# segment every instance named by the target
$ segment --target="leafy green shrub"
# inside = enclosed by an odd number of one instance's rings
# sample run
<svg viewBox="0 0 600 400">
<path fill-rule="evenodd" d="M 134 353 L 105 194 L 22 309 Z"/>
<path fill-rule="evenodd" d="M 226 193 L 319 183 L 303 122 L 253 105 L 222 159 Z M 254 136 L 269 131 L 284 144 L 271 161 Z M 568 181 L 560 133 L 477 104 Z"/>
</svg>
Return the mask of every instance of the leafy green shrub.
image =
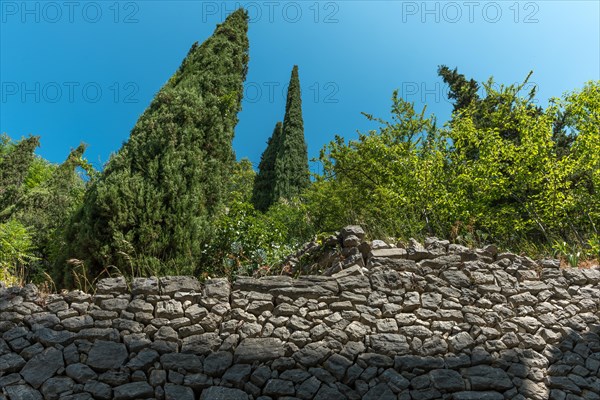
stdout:
<svg viewBox="0 0 600 400">
<path fill-rule="evenodd" d="M 451 238 L 458 242 L 477 246 L 491 241 L 513 250 L 550 248 L 555 241 L 572 243 L 579 248 L 598 230 L 600 219 L 600 82 L 590 82 L 579 92 L 568 93 L 561 99 L 554 99 L 545 110 L 535 105 L 535 91 L 523 96 L 519 95 L 525 84 L 496 87 L 491 79 L 483 85 L 487 95 L 464 100 L 456 110 L 451 120 L 442 130 L 436 126 L 435 117 L 416 112 L 411 104 L 398 97 L 397 91 L 393 94 L 391 123 L 365 114 L 371 120 L 381 122 L 380 130 L 359 134 L 358 139 L 347 141 L 339 136 L 321 151 L 320 158 L 324 172 L 306 194 L 317 231 L 332 230 L 349 223 L 360 223 L 375 237 L 421 238 L 428 235 Z M 472 82 L 465 80 L 462 84 L 472 86 Z"/>
<path fill-rule="evenodd" d="M 213 239 L 205 245 L 200 269 L 197 273 L 205 272 L 205 276 L 213 275 L 224 275 L 234 278 L 237 274 L 250 275 L 260 269 L 268 270 L 279 262 L 312 235 L 312 229 L 307 218 L 306 207 L 298 201 L 288 201 L 276 203 L 265 213 L 256 210 L 250 202 L 234 201 L 226 212 L 217 220 Z"/>
<path fill-rule="evenodd" d="M 36 260 L 32 238 L 26 227 L 16 220 L 12 219 L 4 223 L 0 223 L 0 281 L 4 282 L 8 285 L 22 285 L 27 279 L 29 272 L 27 268 L 30 262 Z"/>
</svg>

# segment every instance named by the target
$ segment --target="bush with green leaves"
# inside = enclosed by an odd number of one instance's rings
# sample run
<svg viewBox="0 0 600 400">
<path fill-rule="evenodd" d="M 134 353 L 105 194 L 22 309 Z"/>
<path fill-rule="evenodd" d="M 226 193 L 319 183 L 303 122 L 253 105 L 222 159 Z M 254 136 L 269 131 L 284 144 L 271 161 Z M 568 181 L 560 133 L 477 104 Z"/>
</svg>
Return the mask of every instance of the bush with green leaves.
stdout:
<svg viewBox="0 0 600 400">
<path fill-rule="evenodd" d="M 392 122 L 365 115 L 381 124 L 380 130 L 359 134 L 358 139 L 347 141 L 339 136 L 321 151 L 320 158 L 324 172 L 306 194 L 309 209 L 319 231 L 333 230 L 349 223 L 363 224 L 373 236 L 406 238 L 433 235 L 475 245 L 490 241 L 514 250 L 529 248 L 529 244 L 535 244 L 548 251 L 556 240 L 577 243 L 581 246 L 598 231 L 600 223 L 600 132 L 600 82 L 589 82 L 582 90 L 554 99 L 545 110 L 536 106 L 534 91 L 521 97 L 524 84 L 497 87 L 491 79 L 483 85 L 487 95 L 483 98 L 465 99 L 444 128 L 437 128 L 434 117 L 419 113 L 395 92 L 392 101 Z M 557 124 L 568 133 L 570 146 L 556 134 Z"/>
<path fill-rule="evenodd" d="M 2 135 L 0 142 L 0 202 L 0 223 L 4 224 L 4 246 L 22 248 L 24 243 L 28 243 L 27 252 L 28 256 L 19 258 L 19 279 L 24 282 L 46 280 L 62 236 L 62 232 L 74 212 L 81 204 L 86 186 L 86 182 L 83 175 L 93 175 L 93 169 L 83 157 L 85 146 L 81 145 L 70 153 L 66 161 L 58 166 L 33 153 L 39 144 L 39 137 L 28 137 L 15 142 L 6 135 Z M 20 243 L 10 243 L 11 239 Z"/>
<path fill-rule="evenodd" d="M 0 280 L 8 285 L 21 285 L 27 282 L 27 266 L 37 259 L 35 255 L 32 235 L 26 227 L 16 220 L 12 219 L 0 224 Z"/>
<path fill-rule="evenodd" d="M 321 231 L 332 231 L 352 222 L 366 226 L 374 236 L 384 237 L 398 234 L 418 236 L 425 231 L 434 232 L 440 223 L 438 214 L 447 199 L 444 178 L 446 174 L 440 136 L 435 127 L 435 119 L 415 111 L 412 104 L 405 101 L 394 91 L 392 108 L 393 122 L 389 123 L 366 114 L 367 118 L 380 122 L 382 126 L 379 131 L 360 133 L 358 139 L 347 142 L 339 136 L 321 151 L 320 160 L 323 165 L 324 174 L 318 177 L 313 187 L 307 194 L 309 209 L 313 212 L 316 224 Z"/>
<path fill-rule="evenodd" d="M 204 247 L 200 273 L 204 272 L 204 276 L 214 276 L 225 275 L 233 278 L 237 275 L 250 275 L 259 270 L 267 271 L 276 265 L 312 236 L 313 231 L 307 216 L 307 211 L 305 206 L 297 200 L 279 202 L 271 206 L 265 214 L 256 210 L 251 202 L 235 201 L 229 204 L 228 211 L 217 220 L 213 240 Z"/>
</svg>

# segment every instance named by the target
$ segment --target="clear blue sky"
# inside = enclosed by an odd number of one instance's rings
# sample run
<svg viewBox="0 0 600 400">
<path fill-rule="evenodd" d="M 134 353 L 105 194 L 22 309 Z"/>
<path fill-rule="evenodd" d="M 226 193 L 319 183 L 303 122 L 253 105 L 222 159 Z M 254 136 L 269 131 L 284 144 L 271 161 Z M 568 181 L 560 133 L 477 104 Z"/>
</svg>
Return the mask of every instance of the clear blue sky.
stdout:
<svg viewBox="0 0 600 400">
<path fill-rule="evenodd" d="M 397 88 L 406 99 L 428 107 L 442 122 L 448 119 L 451 107 L 445 97 L 445 88 L 436 74 L 438 64 L 447 64 L 480 81 L 492 76 L 500 83 L 518 83 L 533 69 L 532 82 L 538 85 L 540 102 L 582 86 L 585 81 L 600 79 L 600 9 L 598 1 L 485 1 L 481 2 L 391 1 L 251 1 L 245 2 L 201 1 L 26 1 L 0 0 L 0 130 L 15 138 L 30 134 L 40 135 L 43 143 L 37 153 L 55 162 L 63 161 L 70 149 L 85 141 L 89 146 L 87 156 L 98 168 L 118 149 L 151 99 L 177 68 L 193 42 L 205 40 L 224 17 L 238 5 L 245 5 L 250 14 L 250 61 L 245 98 L 234 142 L 237 157 L 249 157 L 256 165 L 276 122 L 284 117 L 284 92 L 292 66 L 298 63 L 302 88 L 306 138 L 311 158 L 336 134 L 353 139 L 357 131 L 376 128 L 359 113 L 363 111 L 387 118 L 392 91 Z"/>
</svg>

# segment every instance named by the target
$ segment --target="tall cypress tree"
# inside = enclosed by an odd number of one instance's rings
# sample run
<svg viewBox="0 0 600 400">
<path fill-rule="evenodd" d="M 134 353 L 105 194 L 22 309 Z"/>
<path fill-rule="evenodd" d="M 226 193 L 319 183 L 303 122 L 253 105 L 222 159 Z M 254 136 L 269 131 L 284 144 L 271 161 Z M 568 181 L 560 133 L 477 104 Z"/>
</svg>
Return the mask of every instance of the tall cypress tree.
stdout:
<svg viewBox="0 0 600 400">
<path fill-rule="evenodd" d="M 193 273 L 203 244 L 209 234 L 211 219 L 220 206 L 226 190 L 228 176 L 235 160 L 232 143 L 240 109 L 248 61 L 248 15 L 241 9 L 232 13 L 202 45 L 194 44 L 178 70 L 159 92 L 133 128 L 129 139 L 110 160 L 100 178 L 92 184 L 79 211 L 66 235 L 67 243 L 71 243 L 64 254 L 59 270 L 65 271 L 63 284 L 69 285 L 69 268 L 63 260 L 74 257 L 83 262 L 92 278 L 98 275 L 108 265 L 115 265 L 124 273 L 138 274 L 157 273 Z"/>
<path fill-rule="evenodd" d="M 278 155 L 282 137 L 282 123 L 278 121 L 272 135 L 268 140 L 267 146 L 261 157 L 259 167 L 259 171 L 255 179 L 252 196 L 252 202 L 257 210 L 266 211 L 277 199 L 274 192 L 275 186 L 275 168 L 277 156 Z"/>
<path fill-rule="evenodd" d="M 294 66 L 292 70 L 290 81 L 287 94 L 286 108 L 281 137 L 281 141 L 279 146 L 275 164 L 275 175 L 274 202 L 280 198 L 290 198 L 300 194 L 310 183 L 308 163 L 307 147 L 304 138 L 304 129 L 302 113 L 301 93 L 298 72 L 298 67 Z"/>
</svg>

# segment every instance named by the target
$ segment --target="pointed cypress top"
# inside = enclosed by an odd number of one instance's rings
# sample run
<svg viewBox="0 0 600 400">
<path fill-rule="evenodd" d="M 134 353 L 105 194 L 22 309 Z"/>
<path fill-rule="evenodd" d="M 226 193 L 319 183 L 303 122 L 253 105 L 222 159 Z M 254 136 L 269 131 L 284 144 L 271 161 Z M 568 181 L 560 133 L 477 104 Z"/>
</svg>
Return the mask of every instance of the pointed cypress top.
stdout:
<svg viewBox="0 0 600 400">
<path fill-rule="evenodd" d="M 274 195 L 275 201 L 281 198 L 285 198 L 289 199 L 300 194 L 310 183 L 308 164 L 307 148 L 304 137 L 304 127 L 302 111 L 301 91 L 298 71 L 298 67 L 296 64 L 292 70 L 288 89 L 285 115 L 283 124 L 282 137 L 277 158 L 275 170 L 275 186 Z"/>
<path fill-rule="evenodd" d="M 272 135 L 268 140 L 266 148 L 261 157 L 260 163 L 258 167 L 259 171 L 255 179 L 252 197 L 252 202 L 257 210 L 266 211 L 277 199 L 274 192 L 275 186 L 275 168 L 277 156 L 281 145 L 282 133 L 282 122 L 277 122 Z"/>
</svg>

